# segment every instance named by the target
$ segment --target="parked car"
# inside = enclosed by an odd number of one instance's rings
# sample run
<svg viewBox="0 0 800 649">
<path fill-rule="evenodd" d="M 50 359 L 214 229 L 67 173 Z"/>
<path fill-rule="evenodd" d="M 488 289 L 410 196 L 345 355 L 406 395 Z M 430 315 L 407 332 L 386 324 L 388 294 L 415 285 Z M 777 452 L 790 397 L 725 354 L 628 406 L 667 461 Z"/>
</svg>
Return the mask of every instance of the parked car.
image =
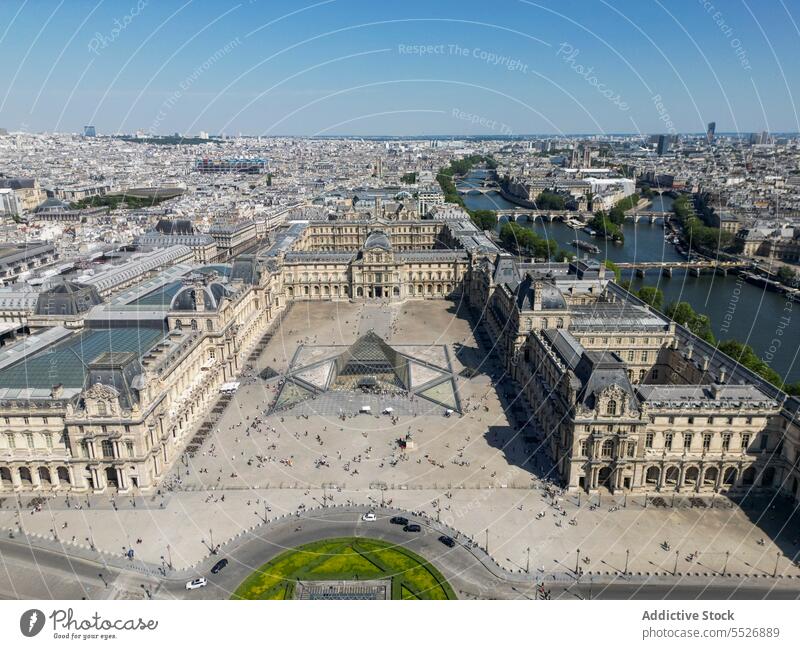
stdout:
<svg viewBox="0 0 800 649">
<path fill-rule="evenodd" d="M 361 518 L 362 521 L 367 522 L 373 522 L 377 520 L 376 516 L 374 512 L 369 512 L 364 514 Z"/>
<path fill-rule="evenodd" d="M 409 522 L 407 518 L 400 516 L 395 516 L 390 519 L 390 523 L 392 524 L 405 526 Z"/>
<path fill-rule="evenodd" d="M 403 529 L 404 531 L 409 532 L 421 532 L 421 526 L 418 524 L 414 523 L 410 523 L 406 525 L 405 525 Z"/>
<path fill-rule="evenodd" d="M 187 582 L 185 586 L 186 590 L 192 590 L 201 588 L 207 586 L 207 579 L 204 577 L 199 577 Z"/>
<path fill-rule="evenodd" d="M 451 548 L 455 546 L 455 541 L 450 537 L 445 535 L 441 535 L 438 540 L 445 545 L 450 548 Z"/>
<path fill-rule="evenodd" d="M 220 572 L 224 568 L 228 565 L 228 559 L 223 558 L 214 565 L 211 569 L 211 574 L 216 574 Z"/>
</svg>

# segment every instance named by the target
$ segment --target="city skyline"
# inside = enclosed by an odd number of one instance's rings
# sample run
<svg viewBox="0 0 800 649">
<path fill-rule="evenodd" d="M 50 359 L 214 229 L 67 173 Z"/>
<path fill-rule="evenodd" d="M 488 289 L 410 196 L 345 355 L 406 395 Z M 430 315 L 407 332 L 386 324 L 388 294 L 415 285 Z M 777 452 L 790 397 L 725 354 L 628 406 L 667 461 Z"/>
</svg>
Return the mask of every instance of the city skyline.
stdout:
<svg viewBox="0 0 800 649">
<path fill-rule="evenodd" d="M 123 5 L 90 2 L 58 3 L 5 3 L 6 25 L 0 33 L 0 52 L 7 61 L 0 83 L 0 126 L 11 131 L 80 132 L 85 124 L 95 125 L 99 133 L 214 133 L 262 135 L 447 136 L 532 134 L 701 133 L 715 120 L 718 133 L 800 132 L 793 90 L 798 76 L 790 61 L 797 30 L 796 2 L 716 7 L 710 3 L 684 2 L 668 7 L 660 3 L 504 3 L 495 15 L 487 16 L 483 3 L 414 3 L 401 7 L 373 6 L 366 2 L 248 3 L 218 5 L 140 0 Z"/>
</svg>

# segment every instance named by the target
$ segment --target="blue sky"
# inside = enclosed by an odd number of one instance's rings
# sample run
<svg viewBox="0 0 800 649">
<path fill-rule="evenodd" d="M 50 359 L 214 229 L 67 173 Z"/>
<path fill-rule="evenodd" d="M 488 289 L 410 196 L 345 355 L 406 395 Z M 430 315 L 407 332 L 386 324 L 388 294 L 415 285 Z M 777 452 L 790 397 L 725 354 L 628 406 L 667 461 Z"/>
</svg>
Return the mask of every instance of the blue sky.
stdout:
<svg viewBox="0 0 800 649">
<path fill-rule="evenodd" d="M 800 103 L 797 58 L 800 47 L 800 2 L 796 0 L 479 0 L 375 1 L 347 0 L 244 0 L 237 2 L 202 0 L 0 0 L 0 126 L 9 129 L 75 131 L 92 122 L 101 133 L 144 131 L 163 133 L 334 134 L 495 134 L 701 131 L 714 119 L 718 131 L 800 131 Z"/>
</svg>

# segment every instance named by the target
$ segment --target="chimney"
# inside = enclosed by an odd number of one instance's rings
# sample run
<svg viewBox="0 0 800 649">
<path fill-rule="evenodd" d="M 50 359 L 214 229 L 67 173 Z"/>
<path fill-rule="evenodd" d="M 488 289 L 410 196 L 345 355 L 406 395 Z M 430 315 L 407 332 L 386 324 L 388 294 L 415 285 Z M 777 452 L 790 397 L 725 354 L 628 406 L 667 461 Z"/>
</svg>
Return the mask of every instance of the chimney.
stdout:
<svg viewBox="0 0 800 649">
<path fill-rule="evenodd" d="M 724 366 L 720 368 L 718 383 L 721 384 L 725 383 L 726 378 L 726 374 L 727 372 L 725 367 Z"/>
<path fill-rule="evenodd" d="M 63 384 L 59 384 L 52 386 L 50 395 L 52 399 L 56 399 L 61 397 L 63 393 Z"/>
</svg>

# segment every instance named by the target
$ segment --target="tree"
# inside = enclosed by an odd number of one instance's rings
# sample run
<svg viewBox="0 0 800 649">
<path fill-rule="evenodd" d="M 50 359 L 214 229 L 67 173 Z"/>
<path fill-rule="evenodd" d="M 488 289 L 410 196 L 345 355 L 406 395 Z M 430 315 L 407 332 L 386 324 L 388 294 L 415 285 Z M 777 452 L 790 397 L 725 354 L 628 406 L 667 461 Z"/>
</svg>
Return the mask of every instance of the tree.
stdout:
<svg viewBox="0 0 800 649">
<path fill-rule="evenodd" d="M 566 202 L 564 197 L 559 194 L 554 192 L 543 191 L 535 198 L 535 204 L 538 209 L 551 210 L 556 210 L 561 211 L 565 209 Z"/>
<path fill-rule="evenodd" d="M 469 212 L 473 222 L 480 230 L 494 230 L 497 224 L 497 213 L 491 210 L 474 210 Z"/>
<path fill-rule="evenodd" d="M 777 277 L 780 282 L 788 286 L 794 286 L 797 280 L 795 271 L 787 266 L 781 266 L 777 272 Z"/>
<path fill-rule="evenodd" d="M 621 270 L 613 261 L 606 259 L 604 262 L 606 269 L 610 270 L 614 273 L 615 277 L 615 281 L 619 284 L 621 279 Z"/>
<path fill-rule="evenodd" d="M 722 352 L 733 358 L 739 363 L 754 372 L 774 385 L 779 387 L 783 385 L 783 380 L 779 373 L 767 365 L 754 351 L 751 346 L 745 344 L 735 340 L 728 340 L 721 343 L 717 348 Z"/>
<path fill-rule="evenodd" d="M 714 345 L 715 340 L 711 326 L 710 318 L 706 315 L 696 313 L 689 303 L 685 302 L 679 302 L 668 305 L 665 311 L 666 315 L 679 324 L 685 327 L 702 339 Z"/>
<path fill-rule="evenodd" d="M 409 172 L 402 175 L 400 179 L 404 184 L 414 184 L 417 180 L 417 176 L 416 172 Z"/>
<path fill-rule="evenodd" d="M 640 288 L 637 294 L 640 299 L 657 310 L 661 310 L 664 302 L 664 295 L 662 290 L 656 287 L 650 287 L 647 286 Z"/>
</svg>

